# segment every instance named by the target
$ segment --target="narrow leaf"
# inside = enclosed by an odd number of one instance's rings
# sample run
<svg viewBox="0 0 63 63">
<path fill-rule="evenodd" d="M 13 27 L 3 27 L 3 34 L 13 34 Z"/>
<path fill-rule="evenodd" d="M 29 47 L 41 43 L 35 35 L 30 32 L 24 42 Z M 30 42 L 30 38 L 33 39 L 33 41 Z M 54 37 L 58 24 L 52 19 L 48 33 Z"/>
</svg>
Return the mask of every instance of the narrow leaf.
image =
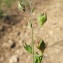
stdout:
<svg viewBox="0 0 63 63">
<path fill-rule="evenodd" d="M 27 45 L 26 42 L 24 47 L 26 51 L 27 49 L 28 52 L 32 54 L 32 47 L 29 45 Z"/>
</svg>

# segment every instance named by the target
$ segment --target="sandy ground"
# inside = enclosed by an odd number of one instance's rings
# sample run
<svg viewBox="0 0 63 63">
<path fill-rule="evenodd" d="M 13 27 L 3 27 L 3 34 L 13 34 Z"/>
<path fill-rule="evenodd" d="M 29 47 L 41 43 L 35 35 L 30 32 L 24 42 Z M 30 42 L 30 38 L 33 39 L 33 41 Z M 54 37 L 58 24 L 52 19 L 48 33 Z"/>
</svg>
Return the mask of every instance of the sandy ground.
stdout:
<svg viewBox="0 0 63 63">
<path fill-rule="evenodd" d="M 62 14 L 63 10 L 63 0 L 34 0 L 34 3 L 33 4 L 35 8 L 35 10 L 32 16 L 33 16 L 33 20 L 34 36 L 34 40 L 36 45 L 38 39 L 41 38 L 43 38 L 45 42 L 47 45 L 47 47 L 44 53 L 44 57 L 42 62 L 45 63 L 63 63 L 63 12 Z M 4 18 L 0 20 L 0 63 L 32 63 L 32 57 L 23 47 L 23 46 L 25 42 L 29 44 L 31 44 L 31 30 L 28 23 L 30 19 L 30 17 L 28 9 L 27 8 L 26 12 L 19 11 L 17 8 L 17 5 L 14 6 L 10 9 L 6 10 L 8 15 L 10 16 L 4 17 Z M 42 12 L 47 12 L 47 19 L 48 17 L 47 21 L 42 28 L 39 28 L 37 23 L 37 19 L 38 13 L 44 13 Z"/>
</svg>

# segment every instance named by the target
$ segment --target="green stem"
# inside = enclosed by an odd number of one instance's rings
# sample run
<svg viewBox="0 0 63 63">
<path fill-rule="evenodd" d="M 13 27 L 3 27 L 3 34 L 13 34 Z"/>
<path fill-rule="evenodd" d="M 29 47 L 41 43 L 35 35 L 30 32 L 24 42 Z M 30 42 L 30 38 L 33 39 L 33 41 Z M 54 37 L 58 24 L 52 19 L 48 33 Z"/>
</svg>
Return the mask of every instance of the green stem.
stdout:
<svg viewBox="0 0 63 63">
<path fill-rule="evenodd" d="M 30 19 L 31 27 L 31 33 L 32 45 L 32 50 L 33 62 L 34 63 L 34 45 L 33 34 L 33 24 L 32 23 L 33 19 L 31 9 L 32 11 L 32 2 L 30 2 L 30 9 L 31 7 L 30 13 L 31 21 Z"/>
<path fill-rule="evenodd" d="M 33 35 L 33 24 L 32 27 L 32 33 L 31 31 L 32 35 L 32 49 L 33 59 L 33 63 L 34 63 L 34 46 Z"/>
</svg>

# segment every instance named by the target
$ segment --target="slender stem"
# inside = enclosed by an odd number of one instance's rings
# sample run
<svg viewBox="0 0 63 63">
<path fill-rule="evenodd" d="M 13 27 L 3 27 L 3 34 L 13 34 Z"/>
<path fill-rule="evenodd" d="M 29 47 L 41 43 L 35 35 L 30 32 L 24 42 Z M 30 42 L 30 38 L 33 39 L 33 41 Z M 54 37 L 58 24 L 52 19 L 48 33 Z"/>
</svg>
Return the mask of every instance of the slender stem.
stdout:
<svg viewBox="0 0 63 63">
<path fill-rule="evenodd" d="M 31 33 L 32 45 L 32 50 L 33 62 L 34 63 L 34 45 L 33 34 L 33 24 L 32 23 L 33 19 L 31 9 L 32 11 L 32 2 L 30 2 L 30 9 L 31 7 L 30 13 L 31 21 L 30 19 L 31 25 Z"/>
<path fill-rule="evenodd" d="M 33 63 L 34 63 L 34 46 L 33 35 L 33 24 L 32 26 L 32 49 L 33 59 Z"/>
</svg>

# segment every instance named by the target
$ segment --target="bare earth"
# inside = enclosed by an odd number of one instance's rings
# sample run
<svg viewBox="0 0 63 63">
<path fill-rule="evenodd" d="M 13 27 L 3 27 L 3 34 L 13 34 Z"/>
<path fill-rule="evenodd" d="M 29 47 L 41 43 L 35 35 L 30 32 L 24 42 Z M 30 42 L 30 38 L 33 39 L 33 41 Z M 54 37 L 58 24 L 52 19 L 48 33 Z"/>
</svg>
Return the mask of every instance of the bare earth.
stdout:
<svg viewBox="0 0 63 63">
<path fill-rule="evenodd" d="M 38 40 L 40 39 L 38 38 L 43 38 L 45 42 L 47 45 L 47 47 L 44 53 L 44 55 L 42 63 L 63 63 L 63 0 L 34 0 L 34 1 L 33 5 L 35 6 L 35 10 L 33 14 L 33 19 L 34 35 L 34 40 L 36 45 L 37 41 Z M 14 5 L 11 9 L 5 10 L 9 16 L 8 17 L 4 17 L 4 18 L 0 20 L 0 63 L 32 63 L 32 55 L 29 54 L 23 47 L 24 43 L 27 42 L 25 43 L 31 44 L 31 30 L 28 23 L 30 19 L 30 17 L 28 9 L 27 8 L 26 12 L 23 12 L 22 10 L 22 12 L 17 9 L 17 5 Z M 47 12 L 48 19 L 47 20 L 47 21 L 42 28 L 39 28 L 37 23 L 37 19 L 38 13 L 44 13 L 42 12 Z"/>
</svg>

